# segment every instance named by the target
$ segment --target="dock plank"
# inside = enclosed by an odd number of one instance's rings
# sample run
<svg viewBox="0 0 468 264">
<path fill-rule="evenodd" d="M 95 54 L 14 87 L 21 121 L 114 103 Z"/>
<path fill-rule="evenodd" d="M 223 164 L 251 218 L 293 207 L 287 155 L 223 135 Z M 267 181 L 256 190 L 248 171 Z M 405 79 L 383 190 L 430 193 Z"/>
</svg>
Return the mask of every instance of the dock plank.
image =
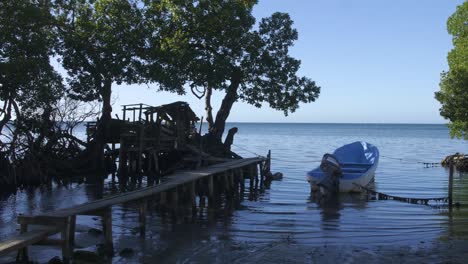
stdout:
<svg viewBox="0 0 468 264">
<path fill-rule="evenodd" d="M 183 184 L 225 171 L 231 169 L 240 168 L 252 164 L 256 164 L 265 160 L 263 157 L 256 157 L 230 161 L 202 168 L 192 171 L 180 171 L 166 177 L 163 182 L 157 185 L 140 189 L 133 191 L 111 196 L 98 200 L 89 202 L 72 207 L 45 213 L 35 216 L 22 216 L 25 217 L 31 218 L 38 217 L 66 217 L 83 214 L 87 212 L 96 211 L 100 209 L 106 208 L 116 204 L 120 204 L 145 198 L 171 189 Z"/>
<path fill-rule="evenodd" d="M 28 246 L 47 241 L 48 236 L 62 232 L 62 237 L 60 241 L 63 247 L 62 252 L 65 263 L 69 261 L 70 254 L 70 250 L 69 246 L 73 243 L 74 231 L 74 227 L 77 215 L 94 214 L 101 215 L 106 224 L 105 230 L 108 229 L 106 233 L 106 241 L 108 241 L 108 245 L 112 247 L 112 239 L 111 206 L 133 201 L 143 200 L 149 197 L 175 188 L 181 185 L 187 184 L 203 178 L 208 177 L 212 180 L 214 176 L 224 177 L 224 175 L 233 175 L 225 172 L 250 166 L 253 172 L 253 167 L 267 159 L 263 157 L 256 157 L 229 161 L 190 171 L 178 171 L 164 178 L 160 184 L 132 191 L 111 196 L 55 211 L 42 213 L 37 215 L 18 215 L 18 222 L 27 229 L 27 225 L 32 224 L 40 224 L 57 222 L 58 225 L 28 232 L 18 235 L 4 241 L 0 242 L 0 255 L 21 249 L 26 250 Z"/>
<path fill-rule="evenodd" d="M 49 236 L 60 232 L 60 227 L 44 227 L 43 229 L 37 230 L 29 231 L 25 233 L 17 235 L 4 241 L 0 241 L 0 255 L 4 255 L 11 252 L 16 251 L 29 245 L 37 243 L 45 239 Z"/>
</svg>

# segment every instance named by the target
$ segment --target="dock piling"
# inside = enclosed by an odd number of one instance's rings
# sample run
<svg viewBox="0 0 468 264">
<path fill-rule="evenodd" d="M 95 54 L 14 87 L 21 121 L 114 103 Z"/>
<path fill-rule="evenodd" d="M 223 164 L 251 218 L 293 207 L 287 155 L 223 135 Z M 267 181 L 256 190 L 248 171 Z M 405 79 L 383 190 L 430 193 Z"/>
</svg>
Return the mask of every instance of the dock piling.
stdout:
<svg viewBox="0 0 468 264">
<path fill-rule="evenodd" d="M 194 171 L 186 171 L 172 176 L 168 179 L 156 185 L 108 197 L 67 208 L 32 216 L 18 215 L 18 221 L 20 228 L 20 234 L 6 241 L 0 242 L 0 255 L 18 250 L 17 261 L 26 261 L 28 257 L 28 246 L 35 245 L 61 246 L 64 263 L 71 261 L 72 250 L 75 238 L 76 219 L 77 215 L 85 215 L 100 216 L 102 223 L 102 228 L 105 238 L 104 249 L 107 254 L 114 255 L 112 232 L 112 205 L 135 201 L 139 203 L 140 236 L 145 237 L 148 200 L 155 196 L 160 195 L 159 204 L 167 204 L 167 200 L 176 208 L 180 200 L 191 205 L 194 214 L 197 214 L 197 192 L 200 196 L 200 215 L 206 205 L 206 198 L 208 198 L 208 217 L 214 216 L 212 208 L 219 202 L 218 198 L 222 198 L 221 191 L 226 191 L 226 205 L 234 207 L 238 201 L 239 191 L 242 200 L 244 188 L 244 178 L 247 172 L 250 176 L 252 195 L 254 183 L 254 178 L 258 175 L 257 164 L 265 158 L 258 157 L 239 160 L 234 160 L 212 166 L 205 167 Z M 126 155 L 119 156 L 122 166 L 119 173 L 119 184 L 124 177 L 127 165 Z M 28 231 L 28 225 L 40 225 L 44 229 Z M 53 239 L 48 236 L 60 234 L 60 239 Z M 126 154 L 131 154 L 125 150 Z"/>
<path fill-rule="evenodd" d="M 196 202 L 195 181 L 191 181 L 193 182 L 189 183 L 189 191 L 190 201 L 192 209 L 192 210 L 196 211 Z"/>
<path fill-rule="evenodd" d="M 72 217 L 71 215 L 68 221 L 68 229 L 67 227 L 69 234 L 69 242 L 70 246 L 74 246 L 75 241 L 75 237 L 76 219 L 76 215 L 73 215 Z"/>
<path fill-rule="evenodd" d="M 113 255 L 113 248 L 112 227 L 112 214 L 111 207 L 108 207 L 103 209 L 102 216 L 102 220 L 103 230 L 105 238 L 105 245 L 104 245 L 106 253 L 110 255 Z"/>
<path fill-rule="evenodd" d="M 23 248 L 18 251 L 17 260 L 17 262 L 27 262 L 28 260 L 28 248 L 26 247 Z M 20 234 L 26 233 L 28 230 L 28 225 L 24 221 L 20 221 Z"/>
<path fill-rule="evenodd" d="M 71 258 L 72 249 L 70 241 L 70 234 L 69 229 L 65 227 L 65 228 L 62 229 L 61 233 L 62 253 L 62 258 L 64 263 L 69 263 Z"/>
<path fill-rule="evenodd" d="M 208 176 L 208 195 L 210 200 L 214 198 L 214 184 L 213 175 L 209 175 L 211 176 Z"/>
<path fill-rule="evenodd" d="M 449 174 L 449 179 L 448 184 L 449 184 L 448 188 L 448 192 L 449 208 L 451 210 L 453 206 L 453 181 L 454 167 L 454 163 L 452 162 L 450 163 Z"/>
</svg>

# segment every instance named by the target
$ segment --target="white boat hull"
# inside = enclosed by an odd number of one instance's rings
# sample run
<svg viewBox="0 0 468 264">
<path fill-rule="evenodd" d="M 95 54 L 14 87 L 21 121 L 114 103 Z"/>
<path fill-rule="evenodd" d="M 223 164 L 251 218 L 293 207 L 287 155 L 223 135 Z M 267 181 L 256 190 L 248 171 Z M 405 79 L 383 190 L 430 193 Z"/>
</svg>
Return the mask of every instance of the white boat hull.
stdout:
<svg viewBox="0 0 468 264">
<path fill-rule="evenodd" d="M 377 147 L 365 142 L 353 142 L 334 151 L 342 167 L 342 174 L 339 180 L 339 192 L 360 192 L 361 190 L 360 186 L 366 187 L 373 181 L 378 164 L 379 158 L 379 153 Z M 317 191 L 321 188 L 317 185 L 323 180 L 324 175 L 319 166 L 317 168 L 311 171 L 307 175 L 307 180 L 309 183 L 312 191 Z"/>
<path fill-rule="evenodd" d="M 339 191 L 342 192 L 361 192 L 361 188 L 358 186 L 364 186 L 364 187 L 370 184 L 373 180 L 375 176 L 375 171 L 377 166 L 374 166 L 371 168 L 364 174 L 360 177 L 352 180 L 341 179 L 339 185 Z M 319 183 L 320 179 L 308 175 L 307 180 L 309 183 L 312 191 L 318 191 L 320 186 L 316 185 Z"/>
</svg>

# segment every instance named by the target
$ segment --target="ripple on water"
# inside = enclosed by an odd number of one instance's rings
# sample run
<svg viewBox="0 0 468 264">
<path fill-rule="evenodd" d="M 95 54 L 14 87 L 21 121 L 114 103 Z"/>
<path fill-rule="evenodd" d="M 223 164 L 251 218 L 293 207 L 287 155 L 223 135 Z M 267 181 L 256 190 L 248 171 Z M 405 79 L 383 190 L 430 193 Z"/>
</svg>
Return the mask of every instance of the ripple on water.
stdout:
<svg viewBox="0 0 468 264">
<path fill-rule="evenodd" d="M 379 147 L 381 157 L 374 181 L 378 191 L 394 195 L 422 198 L 447 196 L 448 171 L 440 167 L 426 168 L 417 161 L 437 162 L 447 155 L 456 152 L 468 152 L 468 143 L 449 139 L 446 127 L 441 125 L 370 125 L 348 124 L 341 125 L 325 124 L 235 124 L 239 129 L 235 142 L 240 148 L 233 146 L 233 150 L 244 156 L 252 156 L 252 152 L 264 155 L 269 148 L 273 151 L 272 170 L 283 172 L 284 178 L 280 181 L 276 181 L 253 201 L 249 201 L 249 192 L 245 193 L 244 200 L 237 210 L 222 210 L 210 217 L 206 208 L 201 209 L 204 213 L 193 219 L 182 218 L 173 223 L 170 215 L 154 209 L 150 210 L 147 221 L 148 236 L 144 243 L 136 242 L 133 246 L 140 247 L 145 255 L 171 254 L 178 251 L 191 250 L 205 250 L 210 247 L 210 241 L 234 241 L 267 242 L 282 240 L 311 244 L 344 244 L 363 245 L 371 243 L 375 245 L 396 244 L 408 245 L 418 241 L 430 241 L 449 236 L 468 238 L 467 206 L 468 202 L 468 175 L 456 174 L 454 182 L 454 200 L 464 205 L 449 215 L 446 209 L 400 202 L 367 200 L 358 195 L 341 195 L 335 203 L 320 205 L 310 199 L 309 187 L 305 179 L 306 172 L 316 166 L 322 155 L 344 144 L 359 140 L 365 140 Z M 0 201 L 0 240 L 16 232 L 16 217 L 18 213 L 35 213 L 57 209 L 99 198 L 111 192 L 111 187 L 99 191 L 95 186 L 74 185 L 69 188 L 59 187 L 52 190 L 43 188 L 35 191 L 21 191 L 16 195 Z M 137 206 L 132 205 L 122 205 L 113 207 L 115 241 L 118 245 L 128 243 L 134 235 L 138 222 Z M 99 221 L 87 219 L 78 222 L 88 226 L 100 227 Z"/>
</svg>

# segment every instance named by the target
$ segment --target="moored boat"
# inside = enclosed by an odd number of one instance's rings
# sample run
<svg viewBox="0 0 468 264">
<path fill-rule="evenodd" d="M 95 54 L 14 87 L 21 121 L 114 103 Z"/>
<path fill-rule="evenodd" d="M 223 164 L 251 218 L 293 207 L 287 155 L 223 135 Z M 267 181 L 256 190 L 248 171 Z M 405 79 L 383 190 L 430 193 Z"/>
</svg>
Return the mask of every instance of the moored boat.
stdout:
<svg viewBox="0 0 468 264">
<path fill-rule="evenodd" d="M 321 189 L 319 188 L 327 184 L 327 173 L 324 172 L 324 162 L 328 162 L 337 168 L 339 175 L 338 179 L 339 183 L 338 186 L 339 192 L 356 192 L 360 191 L 360 186 L 367 186 L 374 178 L 375 173 L 379 160 L 379 152 L 376 146 L 369 143 L 361 141 L 359 141 L 345 145 L 335 150 L 332 155 L 326 154 L 320 166 L 307 173 L 307 181 L 310 183 L 312 191 Z"/>
</svg>

